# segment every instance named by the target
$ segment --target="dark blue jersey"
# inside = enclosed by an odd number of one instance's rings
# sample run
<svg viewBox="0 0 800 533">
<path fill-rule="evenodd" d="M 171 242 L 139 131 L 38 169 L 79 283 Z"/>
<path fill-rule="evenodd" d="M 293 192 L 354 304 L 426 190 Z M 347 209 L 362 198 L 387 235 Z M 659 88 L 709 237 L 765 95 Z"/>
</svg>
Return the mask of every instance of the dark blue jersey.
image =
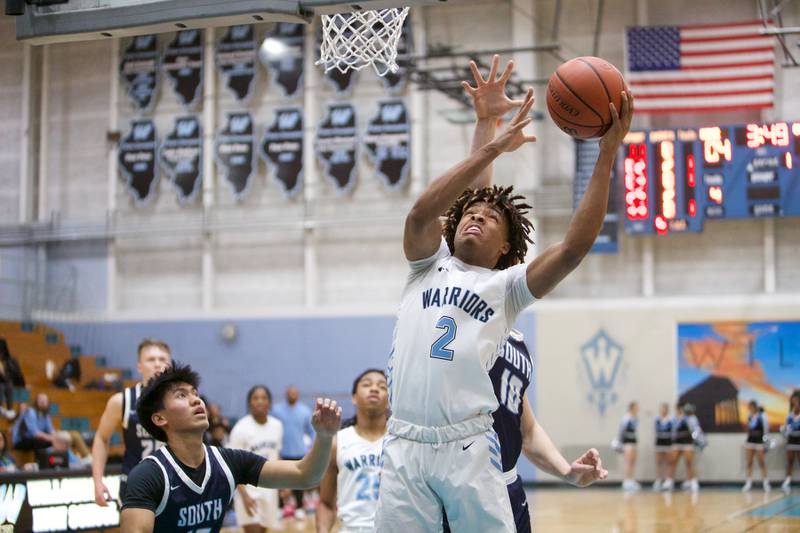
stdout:
<svg viewBox="0 0 800 533">
<path fill-rule="evenodd" d="M 637 419 L 628 414 L 626 414 L 621 424 L 619 434 L 619 440 L 624 444 L 637 444 L 637 431 L 638 423 Z"/>
<path fill-rule="evenodd" d="M 747 442 L 753 444 L 764 444 L 764 438 L 767 427 L 765 416 L 762 412 L 757 412 L 759 413 L 748 415 L 748 423 Z"/>
<path fill-rule="evenodd" d="M 656 446 L 670 446 L 673 442 L 673 431 L 674 421 L 669 418 L 666 419 L 656 418 L 655 424 Z"/>
<path fill-rule="evenodd" d="M 785 433 L 787 440 L 787 445 L 796 446 L 800 446 L 800 414 L 796 415 L 794 413 L 790 412 L 786 420 L 785 429 Z"/>
<path fill-rule="evenodd" d="M 498 409 L 493 414 L 494 422 L 492 426 L 500 439 L 503 471 L 507 472 L 515 467 L 521 452 L 522 446 L 521 418 L 522 414 L 522 401 L 525 393 L 531 381 L 533 369 L 532 359 L 520 333 L 512 331 L 504 347 L 502 355 L 496 361 L 489 373 L 499 405 Z"/>
<path fill-rule="evenodd" d="M 151 454 L 163 444 L 155 439 L 139 424 L 136 406 L 141 393 L 142 384 L 140 383 L 132 387 L 127 388 L 122 391 L 123 397 L 123 414 L 122 418 L 123 438 L 125 449 L 122 466 L 123 481 L 134 467 L 143 459 Z"/>
<path fill-rule="evenodd" d="M 164 477 L 164 492 L 160 503 L 155 512 L 155 521 L 153 533 L 188 533 L 202 531 L 220 531 L 227 507 L 232 499 L 236 484 L 231 470 L 216 447 L 204 446 L 206 453 L 204 477 L 199 485 L 190 479 L 167 448 L 162 448 L 148 458 L 157 462 L 161 469 Z"/>
</svg>

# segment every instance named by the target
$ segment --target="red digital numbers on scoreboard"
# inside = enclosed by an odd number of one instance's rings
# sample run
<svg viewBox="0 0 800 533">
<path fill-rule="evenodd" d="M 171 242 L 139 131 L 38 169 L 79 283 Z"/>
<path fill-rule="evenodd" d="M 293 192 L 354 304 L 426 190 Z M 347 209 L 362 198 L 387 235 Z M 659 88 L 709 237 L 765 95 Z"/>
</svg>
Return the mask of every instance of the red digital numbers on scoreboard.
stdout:
<svg viewBox="0 0 800 533">
<path fill-rule="evenodd" d="M 687 214 L 691 217 L 695 217 L 697 213 L 697 209 L 695 197 L 696 177 L 696 167 L 694 154 L 688 153 L 686 156 L 686 186 L 685 190 L 686 202 L 686 208 Z"/>
<path fill-rule="evenodd" d="M 673 141 L 661 141 L 659 150 L 661 158 L 660 171 L 661 196 L 660 200 L 661 214 L 666 220 L 671 220 L 675 218 L 677 210 L 676 205 L 676 186 L 675 163 L 675 149 Z"/>
<path fill-rule="evenodd" d="M 746 125 L 746 143 L 747 147 L 753 149 L 758 148 L 767 144 L 777 147 L 784 147 L 789 146 L 790 138 L 789 125 L 783 121 L 779 123 L 765 124 L 763 125 L 751 123 Z M 793 124 L 792 129 L 794 133 L 795 128 Z"/>
<path fill-rule="evenodd" d="M 647 163 L 647 152 L 645 143 L 629 144 L 628 155 L 624 161 L 625 183 L 625 193 L 626 215 L 629 220 L 640 220 L 647 219 L 649 215 L 648 196 L 647 190 L 648 186 Z"/>
<path fill-rule="evenodd" d="M 732 148 L 730 139 L 723 137 L 721 127 L 706 127 L 699 130 L 699 137 L 703 144 L 704 161 L 708 164 L 714 165 L 719 164 L 722 160 L 731 161 L 732 157 Z"/>
</svg>

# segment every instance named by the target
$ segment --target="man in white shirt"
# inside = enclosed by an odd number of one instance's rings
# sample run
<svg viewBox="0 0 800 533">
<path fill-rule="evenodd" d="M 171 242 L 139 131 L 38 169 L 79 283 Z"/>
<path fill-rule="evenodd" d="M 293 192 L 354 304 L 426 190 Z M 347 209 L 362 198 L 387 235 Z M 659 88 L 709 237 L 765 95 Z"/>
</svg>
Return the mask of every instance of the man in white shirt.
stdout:
<svg viewBox="0 0 800 533">
<path fill-rule="evenodd" d="M 229 441 L 229 447 L 243 449 L 264 457 L 269 461 L 279 460 L 283 436 L 283 426 L 280 420 L 269 416 L 272 398 L 269 389 L 263 385 L 256 385 L 250 389 L 247 396 L 248 414 L 239 420 L 232 429 Z M 238 485 L 234 500 L 234 507 L 238 526 L 244 529 L 244 533 L 263 533 L 269 528 L 281 528 L 280 522 L 277 490 L 252 486 Z"/>
</svg>

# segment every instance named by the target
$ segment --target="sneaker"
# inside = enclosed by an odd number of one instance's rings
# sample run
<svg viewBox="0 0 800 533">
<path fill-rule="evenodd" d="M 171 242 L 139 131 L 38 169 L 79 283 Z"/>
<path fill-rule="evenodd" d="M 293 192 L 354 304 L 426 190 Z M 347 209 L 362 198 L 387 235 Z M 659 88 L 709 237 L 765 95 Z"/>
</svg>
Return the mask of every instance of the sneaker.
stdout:
<svg viewBox="0 0 800 533">
<path fill-rule="evenodd" d="M 2 408 L 4 409 L 0 409 L 2 411 L 2 415 L 8 420 L 13 420 L 16 416 L 16 412 L 12 409 L 8 409 Z"/>
<path fill-rule="evenodd" d="M 303 508 L 299 508 L 295 511 L 294 516 L 295 520 L 300 521 L 304 521 L 306 517 L 306 513 Z"/>
<path fill-rule="evenodd" d="M 769 480 L 765 479 L 764 479 L 762 484 L 764 492 L 768 493 L 769 492 L 771 491 L 771 486 Z"/>
<path fill-rule="evenodd" d="M 749 492 L 752 488 L 752 481 L 749 479 L 748 479 L 742 488 L 742 492 Z"/>
<path fill-rule="evenodd" d="M 787 493 L 791 491 L 791 478 L 787 477 L 784 481 L 781 486 L 782 490 Z"/>
<path fill-rule="evenodd" d="M 657 492 L 661 490 L 662 488 L 662 482 L 660 479 L 656 479 L 653 484 L 652 486 L 652 490 Z"/>
<path fill-rule="evenodd" d="M 688 480 L 688 479 L 681 483 L 681 490 L 688 491 L 686 490 L 690 490 L 691 486 L 691 480 Z"/>
<path fill-rule="evenodd" d="M 634 492 L 639 490 L 639 485 L 636 481 L 632 480 L 624 480 L 622 484 L 622 489 L 626 492 Z"/>
<path fill-rule="evenodd" d="M 665 491 L 670 492 L 674 489 L 674 484 L 673 479 L 669 478 L 665 480 L 661 486 L 661 490 Z"/>
<path fill-rule="evenodd" d="M 697 493 L 699 490 L 699 483 L 697 479 L 695 478 L 690 481 L 690 489 L 692 493 Z"/>
</svg>

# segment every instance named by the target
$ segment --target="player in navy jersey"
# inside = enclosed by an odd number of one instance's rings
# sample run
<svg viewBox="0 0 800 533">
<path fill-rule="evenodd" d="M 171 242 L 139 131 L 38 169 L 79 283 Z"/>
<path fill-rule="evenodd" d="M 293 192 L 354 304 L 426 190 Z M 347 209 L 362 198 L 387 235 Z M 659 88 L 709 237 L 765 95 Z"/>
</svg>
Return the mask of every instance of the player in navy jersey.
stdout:
<svg viewBox="0 0 800 533">
<path fill-rule="evenodd" d="M 762 409 L 760 409 L 756 401 L 752 400 L 748 404 L 748 408 L 747 437 L 744 445 L 745 451 L 746 474 L 747 478 L 742 490 L 744 492 L 750 491 L 752 487 L 752 475 L 753 459 L 756 458 L 761 471 L 763 488 L 765 492 L 769 492 L 771 488 L 767 475 L 765 460 L 766 447 L 765 446 L 765 437 L 768 430 L 768 423 Z"/>
<path fill-rule="evenodd" d="M 800 394 L 794 393 L 790 399 L 790 410 L 783 428 L 783 433 L 786 439 L 786 476 L 781 488 L 786 492 L 790 492 L 791 488 L 793 465 L 796 458 L 800 462 Z"/>
<path fill-rule="evenodd" d="M 489 372 L 500 407 L 493 414 L 493 427 L 498 437 L 501 454 L 503 475 L 506 481 L 517 533 L 531 532 L 531 519 L 527 500 L 521 477 L 517 473 L 516 465 L 521 453 L 539 468 L 576 486 L 584 487 L 608 475 L 602 467 L 598 452 L 593 449 L 570 465 L 557 449 L 542 426 L 535 420 L 526 390 L 532 381 L 533 371 L 533 362 L 521 332 L 512 330 L 502 353 Z M 444 533 L 450 533 L 450 528 L 445 513 L 444 520 Z"/>
<path fill-rule="evenodd" d="M 127 475 L 142 459 L 153 453 L 159 444 L 142 426 L 138 421 L 136 406 L 142 385 L 170 364 L 171 354 L 169 346 L 161 340 L 147 338 L 142 340 L 137 349 L 137 369 L 142 377 L 142 382 L 113 395 L 108 401 L 97 430 L 92 447 L 92 469 L 95 492 L 95 500 L 98 505 L 105 506 L 112 496 L 103 481 L 103 476 L 107 460 L 111 436 L 118 428 L 122 429 L 123 443 L 125 448 L 119 494 L 121 501 L 126 485 Z"/>
<path fill-rule="evenodd" d="M 673 440 L 673 429 L 674 421 L 669 415 L 669 405 L 663 402 L 660 406 L 659 418 L 658 416 L 655 421 L 655 441 L 656 479 L 653 484 L 653 490 L 657 491 L 661 490 L 663 482 L 669 477 Z"/>
<path fill-rule="evenodd" d="M 203 435 L 209 425 L 206 408 L 197 391 L 199 376 L 189 367 L 175 363 L 147 383 L 139 399 L 137 411 L 141 423 L 149 433 L 166 445 L 144 460 L 131 471 L 120 517 L 121 533 L 211 533 L 220 531 L 226 509 L 232 499 L 236 485 L 247 484 L 273 488 L 307 488 L 318 485 L 329 459 L 332 439 L 340 423 L 341 411 L 331 399 L 318 399 L 312 420 L 316 435 L 312 448 L 305 457 L 296 461 L 268 461 L 263 457 L 245 450 L 221 449 L 203 444 Z"/>
</svg>

